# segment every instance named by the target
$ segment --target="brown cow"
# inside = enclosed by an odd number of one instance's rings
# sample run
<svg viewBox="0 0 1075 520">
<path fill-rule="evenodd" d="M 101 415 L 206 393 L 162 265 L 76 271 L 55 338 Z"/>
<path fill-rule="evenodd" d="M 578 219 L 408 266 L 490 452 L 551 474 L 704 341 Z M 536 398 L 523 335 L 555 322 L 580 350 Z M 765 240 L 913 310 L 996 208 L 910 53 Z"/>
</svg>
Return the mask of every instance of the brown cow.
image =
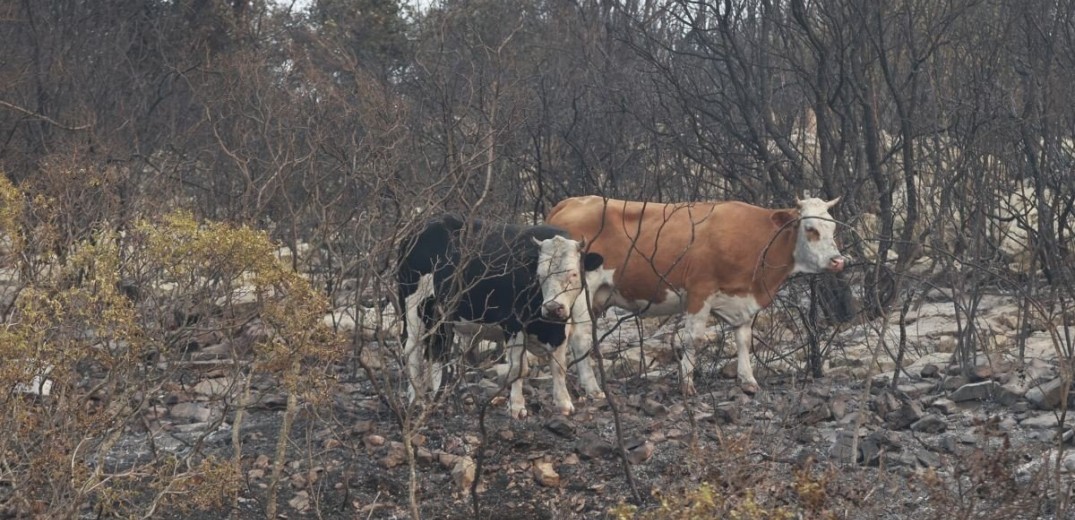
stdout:
<svg viewBox="0 0 1075 520">
<path fill-rule="evenodd" d="M 845 263 L 834 239 L 835 224 L 828 211 L 839 199 L 828 202 L 814 198 L 798 201 L 798 208 L 770 210 L 739 202 L 706 202 L 663 204 L 625 201 L 589 196 L 566 199 L 554 207 L 546 222 L 565 229 L 577 240 L 586 242 L 590 250 L 604 257 L 603 266 L 585 275 L 591 298 L 577 298 L 571 319 L 578 324 L 589 321 L 589 304 L 600 317 L 610 305 L 647 315 L 668 315 L 686 312 L 686 338 L 680 362 L 681 383 L 685 393 L 694 394 L 692 373 L 695 365 L 695 348 L 704 341 L 704 332 L 711 314 L 718 316 L 734 327 L 738 354 L 738 375 L 742 390 L 751 395 L 759 390 L 750 362 L 753 317 L 772 302 L 783 282 L 793 273 L 841 272 Z M 570 339 L 572 353 L 579 361 L 580 384 L 591 395 L 601 395 L 586 356 L 593 342 L 587 327 L 575 326 Z"/>
</svg>

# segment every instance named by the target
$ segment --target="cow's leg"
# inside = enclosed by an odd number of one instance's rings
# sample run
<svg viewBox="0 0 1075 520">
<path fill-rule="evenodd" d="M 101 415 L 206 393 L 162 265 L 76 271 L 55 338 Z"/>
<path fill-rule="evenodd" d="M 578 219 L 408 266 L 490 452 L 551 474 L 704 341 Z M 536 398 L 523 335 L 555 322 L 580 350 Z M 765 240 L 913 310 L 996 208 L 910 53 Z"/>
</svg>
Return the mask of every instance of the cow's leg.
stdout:
<svg viewBox="0 0 1075 520">
<path fill-rule="evenodd" d="M 591 320 L 590 304 L 585 294 L 578 296 L 572 308 L 572 316 L 569 324 L 568 343 L 575 364 L 579 379 L 579 383 L 587 395 L 594 399 L 604 399 L 605 395 L 600 386 L 595 375 L 591 361 L 590 352 L 593 345 L 592 339 L 592 328 L 593 324 Z"/>
<path fill-rule="evenodd" d="M 510 385 L 509 412 L 512 418 L 523 419 L 527 417 L 527 412 L 523 390 L 523 380 L 528 373 L 527 358 L 525 347 L 526 336 L 525 332 L 520 332 L 512 337 L 507 348 L 507 355 L 509 367 L 507 374 L 507 381 Z"/>
<path fill-rule="evenodd" d="M 574 408 L 570 394 L 567 388 L 566 380 L 567 354 L 569 339 L 566 337 L 564 343 L 553 348 L 552 353 L 551 367 L 553 388 L 552 390 L 554 402 L 562 415 L 569 415 L 574 412 Z"/>
<path fill-rule="evenodd" d="M 688 302 L 681 345 L 680 360 L 680 371 L 681 391 L 686 395 L 694 395 L 696 391 L 693 381 L 693 373 L 696 366 L 696 350 L 705 344 L 705 330 L 709 321 L 711 309 L 711 303 L 695 294 L 688 295 Z"/>
<path fill-rule="evenodd" d="M 750 321 L 735 328 L 735 339 L 737 346 L 737 370 L 739 383 L 743 392 L 750 395 L 757 393 L 760 387 L 754 377 L 752 370 L 751 359 L 752 325 Z"/>
<path fill-rule="evenodd" d="M 407 392 L 408 402 L 413 403 L 424 387 L 422 375 L 422 367 L 424 359 L 426 338 L 426 323 L 423 315 L 426 305 L 426 301 L 433 296 L 433 284 L 432 275 L 426 274 L 421 276 L 416 291 L 405 298 L 405 316 L 406 338 L 403 352 L 408 380 L 408 388 Z"/>
<path fill-rule="evenodd" d="M 681 390 L 686 396 L 694 395 L 696 391 L 693 381 L 693 373 L 696 366 L 696 349 L 705 342 L 705 331 L 708 321 L 708 312 L 704 313 L 688 314 L 685 321 L 684 332 L 680 356 L 680 372 Z"/>
</svg>

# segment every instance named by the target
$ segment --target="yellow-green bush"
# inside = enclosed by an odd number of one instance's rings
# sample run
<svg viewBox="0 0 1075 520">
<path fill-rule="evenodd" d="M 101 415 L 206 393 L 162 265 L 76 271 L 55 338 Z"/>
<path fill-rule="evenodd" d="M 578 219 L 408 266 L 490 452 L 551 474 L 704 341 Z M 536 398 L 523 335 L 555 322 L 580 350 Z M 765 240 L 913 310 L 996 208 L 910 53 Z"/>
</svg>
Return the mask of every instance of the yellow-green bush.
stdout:
<svg viewBox="0 0 1075 520">
<path fill-rule="evenodd" d="M 16 513 L 70 518 L 91 507 L 102 513 L 141 517 L 163 506 L 191 508 L 216 506 L 236 496 L 240 461 L 195 451 L 180 457 L 160 451 L 152 460 L 127 461 L 119 468 L 106 457 L 122 436 L 143 429 L 145 412 L 166 389 L 175 387 L 185 350 L 175 348 L 178 325 L 161 319 L 177 301 L 220 310 L 206 315 L 190 333 L 218 328 L 220 337 L 231 338 L 246 324 L 259 319 L 265 331 L 230 370 L 237 390 L 253 377 L 275 377 L 285 390 L 310 402 L 325 398 L 331 371 L 311 368 L 331 362 L 337 352 L 327 330 L 319 324 L 327 303 L 302 277 L 276 261 L 272 253 L 275 248 L 265 233 L 246 227 L 199 221 L 189 214 L 180 213 L 137 221 L 129 231 L 99 230 L 86 239 L 69 244 L 61 258 L 47 258 L 52 267 L 33 277 L 11 280 L 16 296 L 0 331 L 0 386 L 21 389 L 35 376 L 46 376 L 53 384 L 49 396 L 7 391 L 0 399 L 0 458 L 9 490 L 0 494 L 0 509 Z M 60 209 L 50 203 L 38 206 L 0 176 L 0 231 L 20 254 L 4 256 L 7 268 L 19 268 L 11 263 L 43 261 L 22 251 L 52 251 L 50 232 L 34 232 L 54 219 L 47 214 Z M 135 280 L 143 293 L 163 284 L 172 284 L 167 298 L 145 299 L 123 290 Z M 229 400 L 228 409 L 241 408 L 237 393 L 218 397 Z M 240 306 L 236 296 L 244 288 L 256 296 Z"/>
</svg>

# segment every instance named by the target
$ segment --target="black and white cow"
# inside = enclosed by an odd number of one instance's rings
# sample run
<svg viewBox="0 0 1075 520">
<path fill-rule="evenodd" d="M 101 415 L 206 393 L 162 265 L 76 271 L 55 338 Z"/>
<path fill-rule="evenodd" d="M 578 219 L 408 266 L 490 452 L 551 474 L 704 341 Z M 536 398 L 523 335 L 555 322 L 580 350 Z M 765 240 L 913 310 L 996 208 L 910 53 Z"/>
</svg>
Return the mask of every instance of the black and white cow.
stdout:
<svg viewBox="0 0 1075 520">
<path fill-rule="evenodd" d="M 508 342 L 509 378 L 512 382 L 509 411 L 514 418 L 524 418 L 527 414 L 522 391 L 522 379 L 527 373 L 525 347 L 528 335 L 552 351 L 553 396 L 560 411 L 567 415 L 575 411 L 566 386 L 566 348 L 570 333 L 568 321 L 575 299 L 582 293 L 581 272 L 601 266 L 602 258 L 595 254 L 582 254 L 582 245 L 569 237 L 565 231 L 551 226 L 527 227 L 477 220 L 467 222 L 450 214 L 430 221 L 420 231 L 403 242 L 399 259 L 398 277 L 400 301 L 404 311 L 404 355 L 409 379 L 408 398 L 413 401 L 423 391 L 436 392 L 440 386 L 445 357 L 448 353 L 447 328 L 453 321 L 499 326 Z M 429 380 L 423 376 L 422 364 L 427 357 L 433 360 Z M 581 380 L 592 380 L 592 374 L 580 374 Z M 589 363 L 579 363 L 586 370 L 591 370 Z"/>
</svg>

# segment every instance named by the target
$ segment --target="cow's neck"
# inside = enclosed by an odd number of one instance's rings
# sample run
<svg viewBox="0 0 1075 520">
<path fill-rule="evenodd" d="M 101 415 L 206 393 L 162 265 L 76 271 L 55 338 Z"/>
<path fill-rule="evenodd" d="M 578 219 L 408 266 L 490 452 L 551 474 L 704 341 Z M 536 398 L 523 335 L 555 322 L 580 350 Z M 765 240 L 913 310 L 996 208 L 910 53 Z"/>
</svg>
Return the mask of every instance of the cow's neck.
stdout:
<svg viewBox="0 0 1075 520">
<path fill-rule="evenodd" d="M 797 240 L 798 227 L 796 223 L 783 229 L 769 246 L 764 259 L 760 259 L 754 275 L 753 292 L 759 306 L 766 307 L 771 303 L 779 289 L 793 271 L 795 263 L 794 252 Z"/>
</svg>

